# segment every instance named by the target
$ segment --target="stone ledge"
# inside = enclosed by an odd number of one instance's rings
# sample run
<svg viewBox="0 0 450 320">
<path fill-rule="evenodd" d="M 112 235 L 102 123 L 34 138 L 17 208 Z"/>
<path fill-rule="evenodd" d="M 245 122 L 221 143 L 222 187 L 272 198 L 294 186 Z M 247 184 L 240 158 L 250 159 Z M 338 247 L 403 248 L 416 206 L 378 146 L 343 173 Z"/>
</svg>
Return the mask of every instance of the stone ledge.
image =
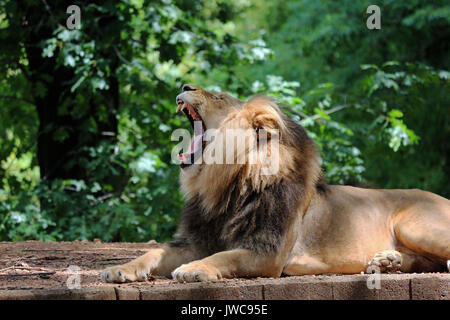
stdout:
<svg viewBox="0 0 450 320">
<path fill-rule="evenodd" d="M 13 243 L 0 241 L 0 300 L 64 299 L 89 300 L 160 300 L 164 299 L 203 300 L 207 299 L 260 300 L 288 299 L 321 300 L 373 299 L 378 300 L 450 300 L 450 273 L 409 274 L 381 274 L 380 289 L 368 289 L 367 282 L 370 275 L 329 275 L 284 277 L 277 279 L 258 278 L 254 279 L 235 279 L 204 283 L 189 283 L 181 284 L 170 279 L 158 278 L 139 283 L 117 284 L 107 284 L 100 282 L 99 275 L 102 269 L 111 265 L 125 263 L 159 245 L 153 241 L 149 243 L 102 243 L 101 241 L 49 242 L 28 241 Z M 74 276 L 78 276 L 81 289 L 67 289 Z M 76 273 L 71 267 L 76 267 Z"/>
<path fill-rule="evenodd" d="M 70 290 L 71 289 L 34 289 L 26 290 L 28 289 L 18 290 L 0 290 L 0 300 L 116 300 L 117 298 L 115 289 L 112 287 L 99 287 L 95 288 L 86 288 Z"/>
<path fill-rule="evenodd" d="M 367 284 L 368 275 L 355 275 L 321 276 L 316 279 L 304 279 L 300 276 L 275 279 L 237 280 L 227 280 L 205 283 L 188 283 L 182 284 L 174 283 L 157 285 L 148 283 L 132 284 L 107 285 L 77 289 L 38 289 L 0 290 L 0 300 L 121 300 L 210 300 L 214 299 L 223 300 L 285 300 L 289 299 L 304 300 L 450 300 L 450 274 L 393 274 L 381 276 L 380 289 L 368 289 Z"/>
</svg>

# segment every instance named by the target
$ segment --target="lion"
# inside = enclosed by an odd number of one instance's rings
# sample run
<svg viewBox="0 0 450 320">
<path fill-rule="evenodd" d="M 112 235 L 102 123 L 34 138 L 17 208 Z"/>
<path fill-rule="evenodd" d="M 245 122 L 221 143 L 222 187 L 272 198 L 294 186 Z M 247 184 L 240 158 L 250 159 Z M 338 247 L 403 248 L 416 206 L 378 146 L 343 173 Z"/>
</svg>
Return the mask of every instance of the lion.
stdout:
<svg viewBox="0 0 450 320">
<path fill-rule="evenodd" d="M 275 101 L 260 95 L 243 102 L 226 93 L 214 93 L 186 83 L 177 97 L 177 111 L 182 110 L 192 124 L 200 122 L 202 131 L 192 139 L 190 152 L 181 155 L 180 184 L 187 202 L 181 213 L 179 226 L 173 241 L 165 243 L 130 262 L 102 270 L 101 279 L 107 282 L 145 281 L 150 274 L 171 277 L 181 282 L 209 281 L 238 277 L 279 277 L 283 275 L 350 274 L 365 272 L 430 272 L 443 271 L 450 258 L 450 200 L 423 190 L 394 190 L 372 189 L 326 184 L 321 169 L 318 150 L 303 128 L 283 113 Z M 204 139 L 205 130 L 212 129 L 222 131 L 235 128 L 251 130 L 255 141 L 263 131 L 267 133 L 254 149 L 249 143 L 244 149 L 244 154 L 248 155 L 274 139 L 278 140 L 277 150 L 279 167 L 275 174 L 262 174 L 265 164 L 258 160 L 253 163 L 242 161 L 235 163 L 203 163 L 199 160 L 213 146 L 220 149 L 224 143 Z"/>
</svg>

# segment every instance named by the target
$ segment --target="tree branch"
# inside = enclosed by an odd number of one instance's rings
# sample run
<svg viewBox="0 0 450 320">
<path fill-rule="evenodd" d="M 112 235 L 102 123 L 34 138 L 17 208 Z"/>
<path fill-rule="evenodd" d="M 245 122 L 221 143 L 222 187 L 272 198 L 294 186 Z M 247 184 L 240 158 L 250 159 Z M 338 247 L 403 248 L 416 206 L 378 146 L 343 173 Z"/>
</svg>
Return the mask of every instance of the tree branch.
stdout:
<svg viewBox="0 0 450 320">
<path fill-rule="evenodd" d="M 328 115 L 336 112 L 346 108 L 350 107 L 350 105 L 340 105 L 324 112 Z M 308 120 L 306 119 L 316 120 L 321 118 L 321 115 L 317 114 L 316 114 L 312 116 L 308 116 L 302 112 L 300 111 L 299 110 L 300 115 L 304 117 L 305 118 L 301 120 Z"/>
</svg>

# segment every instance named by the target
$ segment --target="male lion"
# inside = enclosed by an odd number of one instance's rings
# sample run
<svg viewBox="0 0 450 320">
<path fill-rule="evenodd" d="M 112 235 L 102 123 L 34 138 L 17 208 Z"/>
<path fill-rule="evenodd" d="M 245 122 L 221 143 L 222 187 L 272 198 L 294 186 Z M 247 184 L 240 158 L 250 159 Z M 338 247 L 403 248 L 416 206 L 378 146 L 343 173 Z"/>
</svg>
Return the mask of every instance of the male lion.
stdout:
<svg viewBox="0 0 450 320">
<path fill-rule="evenodd" d="M 101 277 L 104 282 L 121 282 L 145 280 L 151 274 L 171 276 L 181 282 L 207 281 L 221 278 L 292 275 L 332 273 L 359 273 L 375 267 L 381 272 L 423 272 L 442 271 L 450 257 L 450 201 L 433 193 L 419 190 L 385 190 L 326 185 L 323 181 L 316 147 L 303 128 L 288 118 L 271 99 L 258 96 L 244 102 L 223 93 L 212 93 L 191 85 L 184 85 L 177 99 L 178 109 L 183 111 L 191 122 L 201 121 L 202 133 L 192 139 L 191 152 L 181 156 L 185 159 L 197 160 L 213 145 L 221 147 L 213 141 L 207 143 L 203 137 L 206 129 L 251 129 L 255 140 L 263 129 L 267 132 L 265 143 L 278 136 L 278 150 L 279 168 L 276 174 L 262 175 L 264 165 L 259 161 L 227 164 L 201 163 L 189 165 L 188 160 L 181 164 L 180 183 L 187 200 L 174 241 L 165 244 L 126 264 L 110 267 L 103 271 Z M 246 146 L 245 153 L 249 155 L 256 150 Z"/>
</svg>

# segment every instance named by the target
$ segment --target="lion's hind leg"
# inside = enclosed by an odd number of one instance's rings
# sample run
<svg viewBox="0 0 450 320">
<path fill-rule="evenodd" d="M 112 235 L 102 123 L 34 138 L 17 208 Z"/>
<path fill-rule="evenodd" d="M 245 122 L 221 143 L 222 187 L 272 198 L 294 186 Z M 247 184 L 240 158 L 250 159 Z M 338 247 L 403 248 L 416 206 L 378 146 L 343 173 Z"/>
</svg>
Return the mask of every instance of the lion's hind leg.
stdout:
<svg viewBox="0 0 450 320">
<path fill-rule="evenodd" d="M 402 253 L 404 257 L 409 256 L 401 271 L 405 272 L 420 272 L 443 271 L 446 269 L 447 261 L 450 260 L 450 201 L 439 196 L 430 193 L 422 192 L 417 194 L 418 202 L 404 210 L 398 212 L 394 220 L 394 233 L 397 241 L 396 245 L 396 249 Z"/>
<path fill-rule="evenodd" d="M 387 250 L 376 253 L 372 260 L 368 264 L 367 273 L 379 272 L 384 273 L 384 272 L 391 273 L 399 271 L 402 265 L 403 257 L 401 253 L 395 250 Z"/>
<path fill-rule="evenodd" d="M 406 272 L 404 273 L 413 272 L 437 272 L 444 271 L 444 266 L 435 260 L 415 253 L 407 248 L 401 247 L 396 250 L 388 250 L 382 251 L 374 255 L 373 259 L 368 264 L 366 271 L 368 273 L 389 273 Z M 450 265 L 449 261 L 446 265 Z"/>
<path fill-rule="evenodd" d="M 413 272 L 438 272 L 443 271 L 443 265 L 435 260 L 415 253 L 407 248 L 401 247 L 396 250 L 388 250 L 382 251 L 374 255 L 373 259 L 368 264 L 366 271 L 368 273 L 389 273 L 406 272 L 404 273 Z"/>
</svg>

